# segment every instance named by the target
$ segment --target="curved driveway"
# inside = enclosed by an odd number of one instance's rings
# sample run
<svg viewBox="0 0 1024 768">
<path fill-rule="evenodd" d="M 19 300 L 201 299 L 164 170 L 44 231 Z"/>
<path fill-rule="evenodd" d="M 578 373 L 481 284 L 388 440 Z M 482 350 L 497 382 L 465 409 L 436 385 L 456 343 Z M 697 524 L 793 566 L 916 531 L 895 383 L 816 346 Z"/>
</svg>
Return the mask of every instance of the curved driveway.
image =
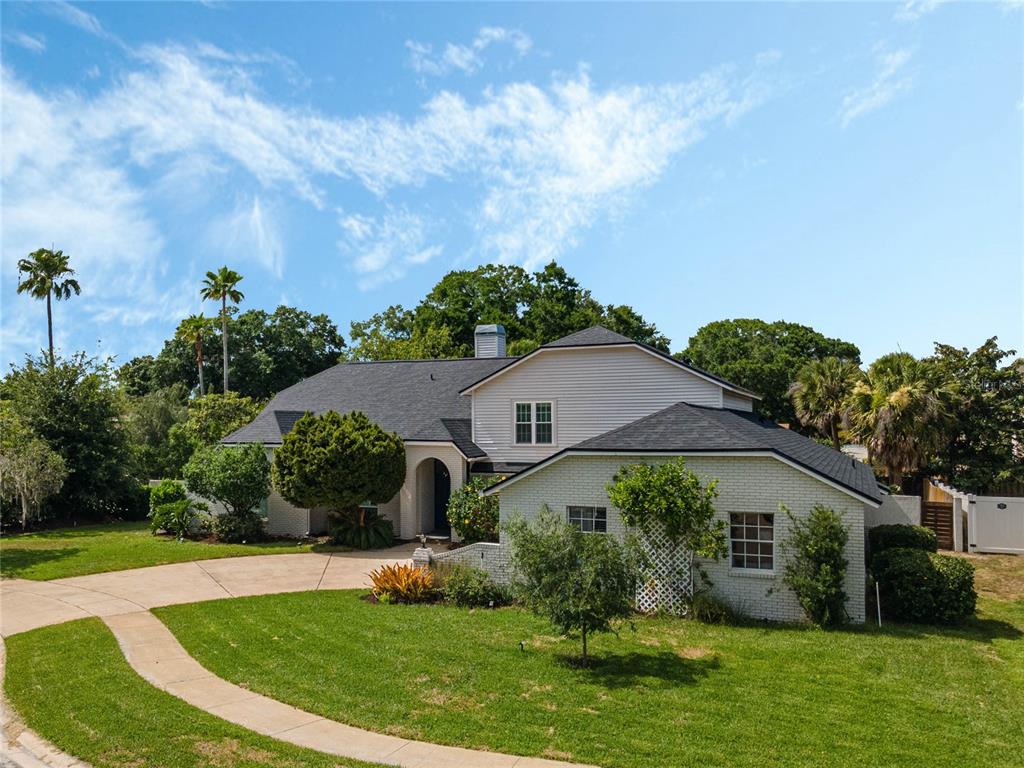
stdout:
<svg viewBox="0 0 1024 768">
<path fill-rule="evenodd" d="M 365 553 L 267 555 L 199 561 L 61 579 L 47 582 L 12 579 L 0 580 L 0 634 L 5 637 L 39 627 L 95 616 L 103 619 L 114 634 L 129 664 L 151 684 L 205 711 L 259 733 L 330 754 L 408 768 L 589 768 L 556 761 L 459 748 L 409 740 L 355 728 L 305 712 L 239 687 L 213 675 L 192 658 L 149 609 L 160 606 L 243 596 L 326 589 L 358 588 L 370 585 L 369 572 L 382 564 L 409 561 L 414 545 L 404 545 L 369 556 Z M 47 765 L 81 765 L 26 731 L 17 747 L 45 760 Z"/>
<path fill-rule="evenodd" d="M 92 616 L 107 617 L 162 606 L 233 597 L 324 589 L 360 588 L 370 584 L 368 573 L 383 563 L 403 562 L 410 558 L 415 545 L 402 545 L 370 555 L 364 552 L 340 553 L 315 553 L 264 555 L 196 561 L 44 581 L 5 579 L 0 582 L 0 636 L 5 637 L 35 628 Z"/>
</svg>

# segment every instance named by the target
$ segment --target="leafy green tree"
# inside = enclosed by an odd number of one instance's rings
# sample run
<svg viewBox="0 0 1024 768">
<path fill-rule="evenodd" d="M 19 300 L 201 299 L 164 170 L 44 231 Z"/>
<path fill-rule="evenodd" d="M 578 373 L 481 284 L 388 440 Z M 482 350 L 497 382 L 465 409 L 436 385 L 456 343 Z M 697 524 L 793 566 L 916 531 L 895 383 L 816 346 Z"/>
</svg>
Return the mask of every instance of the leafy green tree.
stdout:
<svg viewBox="0 0 1024 768">
<path fill-rule="evenodd" d="M 203 361 L 203 337 L 213 328 L 213 320 L 201 314 L 193 314 L 182 320 L 175 333 L 175 338 L 190 344 L 194 347 L 199 386 L 199 396 L 205 395 Z"/>
<path fill-rule="evenodd" d="M 221 301 L 221 316 L 223 392 L 229 393 L 229 378 L 228 373 L 229 363 L 228 340 L 228 301 L 236 305 L 244 298 L 244 294 L 236 288 L 243 278 L 240 274 L 223 265 L 216 273 L 208 270 L 200 294 L 203 300 Z"/>
<path fill-rule="evenodd" d="M 871 365 L 863 379 L 854 386 L 849 402 L 851 434 L 867 447 L 871 460 L 881 462 L 892 485 L 901 487 L 904 473 L 914 471 L 921 467 L 932 453 L 942 445 L 955 392 L 947 384 L 937 366 L 929 361 L 918 360 L 908 353 L 898 352 L 882 356 Z"/>
<path fill-rule="evenodd" d="M 64 460 L 18 418 L 9 402 L 0 401 L 0 499 L 18 501 L 21 511 L 21 528 L 26 531 L 31 518 L 38 515 L 42 503 L 60 491 L 68 474 Z"/>
<path fill-rule="evenodd" d="M 854 386 L 863 373 L 855 362 L 834 357 L 827 357 L 819 360 L 811 360 L 802 367 L 790 387 L 789 392 L 797 418 L 803 426 L 813 428 L 821 435 L 831 441 L 835 450 L 841 450 L 840 430 L 847 418 L 849 399 Z"/>
<path fill-rule="evenodd" d="M 681 560 L 686 563 L 684 576 L 691 576 L 694 556 L 716 559 L 727 555 L 726 522 L 715 518 L 714 500 L 718 496 L 716 479 L 703 482 L 697 474 L 687 468 L 684 457 L 677 458 L 655 466 L 643 463 L 622 466 L 606 488 L 610 500 L 620 511 L 624 524 L 637 528 L 647 537 L 665 536 L 670 543 L 670 562 Z M 669 577 L 672 582 L 677 581 L 676 577 Z"/>
<path fill-rule="evenodd" d="M 1024 482 L 1024 365 L 1020 359 L 1004 364 L 1005 360 L 1016 353 L 1012 350 L 1001 350 L 994 336 L 974 351 L 942 344 L 935 344 L 935 353 L 930 359 L 943 379 L 957 391 L 952 403 L 950 430 L 931 467 L 932 471 L 946 478 L 954 486 L 966 492 L 983 493 L 993 485 L 1007 481 Z"/>
<path fill-rule="evenodd" d="M 506 327 L 508 354 L 525 354 L 540 345 L 596 324 L 602 324 L 633 339 L 668 351 L 669 340 L 631 308 L 623 305 L 602 305 L 560 266 L 553 262 L 532 275 L 518 266 L 485 265 L 472 270 L 454 271 L 444 276 L 413 311 L 395 305 L 365 321 L 352 323 L 352 346 L 347 357 L 354 360 L 376 360 L 473 356 L 474 332 L 477 324 L 496 323 Z"/>
<path fill-rule="evenodd" d="M 78 281 L 72 277 L 76 272 L 69 266 L 69 257 L 60 250 L 53 250 L 42 248 L 32 252 L 29 256 L 18 261 L 19 282 L 16 293 L 27 293 L 35 299 L 46 299 L 49 360 L 51 365 L 54 363 L 54 350 L 51 297 L 60 300 L 69 299 L 72 294 L 80 295 L 80 287 Z"/>
<path fill-rule="evenodd" d="M 182 464 L 170 440 L 170 432 L 175 426 L 183 423 L 188 416 L 187 391 L 184 384 L 156 390 L 138 397 L 127 397 L 122 423 L 128 442 L 131 458 L 130 471 L 133 477 L 141 481 L 152 479 L 178 476 Z"/>
<path fill-rule="evenodd" d="M 524 603 L 535 613 L 546 618 L 561 632 L 567 635 L 579 632 L 581 637 L 581 659 L 584 664 L 588 662 L 588 636 L 594 633 L 614 631 L 616 621 L 629 618 L 632 614 L 638 574 L 637 557 L 632 546 L 607 535 L 580 532 L 545 509 L 532 526 L 521 519 L 512 520 L 507 528 L 511 544 L 514 588 Z"/>
<path fill-rule="evenodd" d="M 27 358 L 22 367 L 12 369 L 0 386 L 0 396 L 9 401 L 22 422 L 63 458 L 68 474 L 60 493 L 47 504 L 56 511 L 73 517 L 83 513 L 94 517 L 100 514 L 103 503 L 119 495 L 126 488 L 125 468 L 128 464 L 127 441 L 120 423 L 122 400 L 108 366 L 79 353 L 68 359 L 57 358 L 51 366 L 49 358 Z"/>
<path fill-rule="evenodd" d="M 788 394 L 789 387 L 802 367 L 809 361 L 832 357 L 856 363 L 860 363 L 858 347 L 851 343 L 827 337 L 807 326 L 781 321 L 770 323 L 756 319 L 736 319 L 712 322 L 700 328 L 690 340 L 687 349 L 677 356 L 690 361 L 697 366 L 758 393 L 763 398 L 758 408 L 761 415 L 779 422 L 791 424 L 796 422 L 796 415 Z"/>
<path fill-rule="evenodd" d="M 184 467 L 183 476 L 189 491 L 203 497 L 222 503 L 229 513 L 239 515 L 253 511 L 270 493 L 270 464 L 264 447 L 260 444 L 247 444 L 238 446 L 207 446 L 198 450 Z"/>
<path fill-rule="evenodd" d="M 187 418 L 182 422 L 172 425 L 168 432 L 169 448 L 172 462 L 179 468 L 201 447 L 215 444 L 224 437 L 252 421 L 262 409 L 262 403 L 230 391 L 226 394 L 209 394 L 203 397 L 196 398 L 189 402 Z"/>
<path fill-rule="evenodd" d="M 232 390 L 243 396 L 265 399 L 305 378 L 316 374 L 336 364 L 346 345 L 334 323 L 324 314 L 316 315 L 287 306 L 278 306 L 272 314 L 258 309 L 248 310 L 228 319 L 228 332 L 232 346 L 231 366 L 232 374 Z M 176 335 L 165 342 L 162 351 L 145 366 L 144 358 L 128 363 L 144 369 L 150 383 L 148 391 L 181 383 L 192 389 L 197 383 L 196 344 Z M 214 382 L 223 378 L 222 352 L 212 329 L 207 329 L 200 335 L 206 377 L 205 392 L 214 389 Z"/>
<path fill-rule="evenodd" d="M 484 496 L 480 493 L 503 478 L 495 477 L 476 477 L 451 493 L 447 508 L 447 518 L 451 527 L 465 543 L 484 541 L 498 542 L 499 500 L 497 496 Z"/>
<path fill-rule="evenodd" d="M 790 519 L 790 533 L 785 547 L 790 554 L 785 567 L 783 580 L 794 592 L 808 619 L 819 626 L 832 626 L 844 623 L 848 618 L 846 607 L 845 579 L 848 562 L 845 556 L 845 548 L 848 538 L 848 530 L 842 521 L 842 515 L 827 507 L 816 505 L 806 520 L 796 518 L 788 508 L 780 504 L 780 508 Z"/>
<path fill-rule="evenodd" d="M 146 355 L 131 359 L 119 367 L 116 372 L 116 378 L 126 395 L 133 397 L 141 397 L 159 388 L 154 385 L 154 356 Z"/>
<path fill-rule="evenodd" d="M 343 415 L 330 411 L 320 416 L 308 413 L 299 419 L 275 451 L 272 471 L 273 485 L 285 499 L 302 508 L 325 507 L 342 520 L 348 542 L 363 547 L 379 543 L 382 537 L 378 537 L 378 520 L 360 505 L 366 501 L 387 501 L 400 490 L 405 478 L 406 462 L 404 443 L 397 434 L 386 432 L 360 411 Z"/>
</svg>

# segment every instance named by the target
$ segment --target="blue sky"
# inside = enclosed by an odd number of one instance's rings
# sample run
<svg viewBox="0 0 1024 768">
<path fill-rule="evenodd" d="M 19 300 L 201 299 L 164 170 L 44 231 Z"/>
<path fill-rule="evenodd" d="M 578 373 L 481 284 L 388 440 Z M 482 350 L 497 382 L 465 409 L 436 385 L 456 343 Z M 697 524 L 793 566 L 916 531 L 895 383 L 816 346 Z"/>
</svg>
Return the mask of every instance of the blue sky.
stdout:
<svg viewBox="0 0 1024 768">
<path fill-rule="evenodd" d="M 996 334 L 1005 346 L 1024 348 L 1024 84 L 1024 16 L 1020 3 L 925 3 L 604 5 L 8 3 L 2 4 L 2 364 L 45 345 L 44 305 L 15 295 L 17 258 L 51 242 L 72 256 L 84 293 L 54 310 L 58 345 L 126 358 L 156 352 L 182 316 L 203 309 L 197 290 L 204 270 L 227 264 L 244 274 L 245 309 L 286 303 L 330 315 L 342 330 L 394 302 L 412 306 L 447 271 L 497 260 L 536 268 L 554 257 L 605 303 L 631 303 L 682 348 L 699 325 L 731 316 L 791 320 L 858 343 L 866 361 L 897 348 L 927 355 L 934 340 L 971 347 Z"/>
</svg>

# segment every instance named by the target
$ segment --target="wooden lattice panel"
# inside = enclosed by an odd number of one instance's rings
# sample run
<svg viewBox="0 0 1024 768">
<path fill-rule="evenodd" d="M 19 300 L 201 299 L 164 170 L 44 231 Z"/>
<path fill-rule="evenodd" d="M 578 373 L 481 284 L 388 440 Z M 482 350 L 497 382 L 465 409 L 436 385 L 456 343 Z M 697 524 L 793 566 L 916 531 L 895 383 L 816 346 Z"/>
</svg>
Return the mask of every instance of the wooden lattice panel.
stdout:
<svg viewBox="0 0 1024 768">
<path fill-rule="evenodd" d="M 692 555 L 685 548 L 673 545 L 663 531 L 647 533 L 638 532 L 638 542 L 645 556 L 646 565 L 637 590 L 636 601 L 637 610 L 643 613 L 661 612 L 681 616 L 686 615 L 692 593 Z"/>
</svg>

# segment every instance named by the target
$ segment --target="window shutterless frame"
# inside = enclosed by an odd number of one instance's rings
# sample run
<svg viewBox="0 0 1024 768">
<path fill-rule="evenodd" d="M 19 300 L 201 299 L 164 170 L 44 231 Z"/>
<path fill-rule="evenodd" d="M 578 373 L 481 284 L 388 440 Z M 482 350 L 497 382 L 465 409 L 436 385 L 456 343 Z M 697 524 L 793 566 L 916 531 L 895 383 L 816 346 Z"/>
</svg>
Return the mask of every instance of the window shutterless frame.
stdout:
<svg viewBox="0 0 1024 768">
<path fill-rule="evenodd" d="M 577 527 L 584 533 L 607 533 L 607 511 L 606 507 L 582 506 L 566 506 L 566 518 L 568 523 Z"/>
<path fill-rule="evenodd" d="M 517 445 L 551 445 L 554 441 L 554 401 L 518 401 L 513 403 L 513 442 Z"/>
<path fill-rule="evenodd" d="M 730 544 L 730 564 L 731 568 L 767 572 L 774 571 L 774 515 L 762 513 L 734 513 L 729 514 L 730 530 L 729 534 Z"/>
</svg>

